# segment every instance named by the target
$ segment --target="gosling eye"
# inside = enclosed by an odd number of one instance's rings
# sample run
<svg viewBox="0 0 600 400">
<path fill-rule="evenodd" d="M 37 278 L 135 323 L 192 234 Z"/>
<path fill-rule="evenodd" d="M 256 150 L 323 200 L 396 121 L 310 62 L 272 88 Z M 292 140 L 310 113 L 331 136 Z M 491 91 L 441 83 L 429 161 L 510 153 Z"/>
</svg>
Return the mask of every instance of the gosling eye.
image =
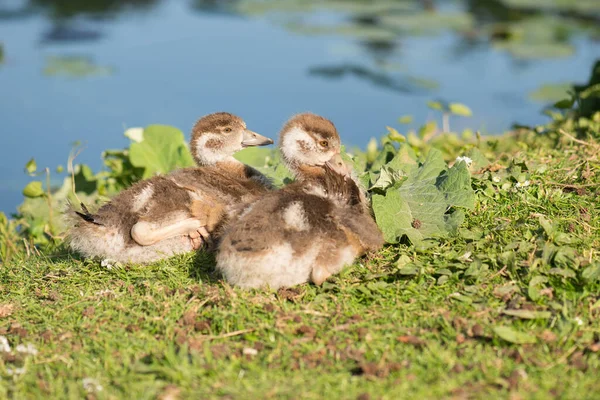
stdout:
<svg viewBox="0 0 600 400">
<path fill-rule="evenodd" d="M 227 133 L 230 133 L 232 130 L 232 128 L 228 127 L 223 130 Z"/>
<path fill-rule="evenodd" d="M 323 140 L 319 142 L 319 145 L 324 148 L 327 148 L 329 144 L 328 141 L 324 140 Z"/>
</svg>

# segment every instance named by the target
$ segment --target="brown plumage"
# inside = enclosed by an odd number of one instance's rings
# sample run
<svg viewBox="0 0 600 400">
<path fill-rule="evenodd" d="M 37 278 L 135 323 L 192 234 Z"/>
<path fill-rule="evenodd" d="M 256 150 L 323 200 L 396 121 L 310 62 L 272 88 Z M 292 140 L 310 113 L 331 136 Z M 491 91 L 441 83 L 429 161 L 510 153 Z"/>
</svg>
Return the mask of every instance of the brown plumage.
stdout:
<svg viewBox="0 0 600 400">
<path fill-rule="evenodd" d="M 290 286 L 309 281 L 319 284 L 367 251 L 380 248 L 383 244 L 382 235 L 372 217 L 364 193 L 350 176 L 340 156 L 340 141 L 337 131 L 331 122 L 313 114 L 303 114 L 294 117 L 283 126 L 279 145 L 285 162 L 296 175 L 297 181 L 277 191 L 269 193 L 246 209 L 238 219 L 227 225 L 218 248 L 217 259 L 217 268 L 231 284 L 246 288 L 269 286 L 274 289 L 284 286 Z"/>
<path fill-rule="evenodd" d="M 94 257 L 122 262 L 146 263 L 196 249 L 211 236 L 215 234 L 226 220 L 234 217 L 243 207 L 271 189 L 271 183 L 256 170 L 239 162 L 232 157 L 235 152 L 247 146 L 271 144 L 272 140 L 248 130 L 243 120 L 229 113 L 216 113 L 201 118 L 193 128 L 190 142 L 192 154 L 199 166 L 177 170 L 167 175 L 154 177 L 137 183 L 120 193 L 93 214 L 86 209 L 71 215 L 82 217 L 74 220 L 68 234 L 68 241 L 72 249 L 87 257 Z"/>
</svg>

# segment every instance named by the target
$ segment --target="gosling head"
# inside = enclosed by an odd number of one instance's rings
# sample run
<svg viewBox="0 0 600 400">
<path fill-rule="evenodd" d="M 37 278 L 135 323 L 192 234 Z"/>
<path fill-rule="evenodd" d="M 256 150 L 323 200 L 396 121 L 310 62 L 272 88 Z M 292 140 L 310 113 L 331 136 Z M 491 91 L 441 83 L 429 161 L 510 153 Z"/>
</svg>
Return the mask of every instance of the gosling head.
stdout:
<svg viewBox="0 0 600 400">
<path fill-rule="evenodd" d="M 268 145 L 273 143 L 272 139 L 265 137 L 247 129 L 246 124 L 242 119 L 232 114 L 223 112 L 206 115 L 197 121 L 192 130 L 190 145 L 192 154 L 195 160 L 198 165 L 212 165 L 219 162 L 232 160 L 232 156 L 238 151 L 247 147 Z"/>
<path fill-rule="evenodd" d="M 333 123 L 326 118 L 310 113 L 301 113 L 288 120 L 281 131 L 279 144 L 283 159 L 290 170 L 299 178 L 309 175 L 319 174 L 323 172 L 325 167 L 330 168 L 336 172 L 346 175 L 348 171 L 340 156 L 341 144 L 339 135 Z"/>
</svg>

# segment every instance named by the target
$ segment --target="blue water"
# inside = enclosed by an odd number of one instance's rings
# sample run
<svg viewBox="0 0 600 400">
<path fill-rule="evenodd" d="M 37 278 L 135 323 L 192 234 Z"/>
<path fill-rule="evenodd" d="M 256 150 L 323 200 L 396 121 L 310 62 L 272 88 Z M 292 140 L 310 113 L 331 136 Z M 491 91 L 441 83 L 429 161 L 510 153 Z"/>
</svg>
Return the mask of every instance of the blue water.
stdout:
<svg viewBox="0 0 600 400">
<path fill-rule="evenodd" d="M 498 134 L 516 122 L 530 124 L 543 122 L 542 104 L 529 101 L 528 93 L 545 83 L 580 80 L 587 77 L 591 66 L 600 53 L 600 44 L 583 37 L 576 40 L 576 53 L 568 58 L 525 63 L 517 61 L 508 54 L 485 45 L 477 47 L 464 56 L 456 55 L 461 38 L 450 32 L 424 37 L 404 37 L 398 59 L 402 72 L 392 72 L 408 82 L 405 89 L 393 90 L 347 75 L 338 79 L 329 79 L 309 72 L 315 68 L 352 64 L 370 66 L 360 45 L 348 37 L 308 36 L 292 33 L 265 17 L 248 18 L 191 10 L 189 4 L 182 2 L 159 2 L 148 9 L 124 12 L 108 18 L 80 20 L 86 30 L 79 34 L 83 40 L 61 41 L 61 32 L 52 31 L 54 22 L 43 12 L 35 12 L 21 18 L 0 20 L 0 41 L 4 47 L 4 63 L 0 65 L 0 118 L 2 137 L 0 167 L 0 211 L 13 212 L 22 199 L 21 190 L 30 179 L 23 172 L 23 165 L 34 156 L 39 167 L 65 165 L 72 142 L 82 141 L 86 150 L 76 159 L 98 170 L 101 166 L 100 154 L 104 149 L 125 147 L 129 141 L 122 135 L 125 128 L 156 123 L 175 125 L 187 133 L 199 116 L 224 109 L 242 116 L 253 130 L 274 138 L 285 120 L 295 112 L 312 111 L 332 119 L 347 144 L 364 146 L 371 136 L 379 136 L 402 115 L 412 114 L 418 124 L 437 116 L 424 105 L 430 99 L 441 98 L 467 103 L 473 110 L 474 118 L 451 120 L 454 130 L 468 127 Z M 47 76 L 43 72 L 51 56 L 85 56 L 98 65 L 112 69 L 111 74 L 85 77 Z M 411 84 L 410 77 L 437 81 L 440 87 L 435 90 L 420 89 Z M 315 17 L 329 18 L 327 12 Z"/>
</svg>

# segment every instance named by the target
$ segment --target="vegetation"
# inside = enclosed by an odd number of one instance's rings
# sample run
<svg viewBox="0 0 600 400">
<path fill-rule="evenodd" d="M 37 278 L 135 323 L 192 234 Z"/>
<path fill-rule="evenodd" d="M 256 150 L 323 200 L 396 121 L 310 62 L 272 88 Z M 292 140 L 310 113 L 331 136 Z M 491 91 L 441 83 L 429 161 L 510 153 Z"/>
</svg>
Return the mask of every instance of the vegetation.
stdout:
<svg viewBox="0 0 600 400">
<path fill-rule="evenodd" d="M 371 141 L 366 152 L 350 151 L 360 177 L 371 189 L 377 219 L 391 245 L 362 259 L 320 287 L 308 284 L 274 293 L 266 290 L 244 291 L 230 287 L 213 273 L 213 256 L 200 252 L 145 266 L 103 266 L 67 253 L 60 240 L 59 205 L 72 195 L 70 177 L 56 190 L 36 179 L 25 188 L 26 199 L 15 219 L 0 215 L 0 396 L 4 398 L 176 398 L 253 397 L 320 398 L 325 394 L 345 398 L 483 397 L 488 395 L 517 398 L 593 398 L 600 388 L 595 371 L 600 367 L 600 203 L 600 124 L 598 64 L 589 83 L 573 90 L 571 95 L 547 111 L 552 121 L 545 126 L 519 127 L 504 136 L 483 138 L 468 131 L 460 135 L 439 132 L 434 122 L 401 136 L 394 127 L 379 141 Z M 92 204 L 151 174 L 190 164 L 182 133 L 172 127 L 156 126 L 126 132 L 133 142 L 128 149 L 104 152 L 105 169 L 95 174 L 86 165 L 68 166 L 80 200 Z M 254 150 L 240 156 L 285 183 L 287 176 L 276 155 Z M 431 104 L 445 113 L 469 114 L 467 107 Z M 30 175 L 40 175 L 33 159 L 25 167 Z M 50 181 L 49 168 L 40 173 Z"/>
</svg>

